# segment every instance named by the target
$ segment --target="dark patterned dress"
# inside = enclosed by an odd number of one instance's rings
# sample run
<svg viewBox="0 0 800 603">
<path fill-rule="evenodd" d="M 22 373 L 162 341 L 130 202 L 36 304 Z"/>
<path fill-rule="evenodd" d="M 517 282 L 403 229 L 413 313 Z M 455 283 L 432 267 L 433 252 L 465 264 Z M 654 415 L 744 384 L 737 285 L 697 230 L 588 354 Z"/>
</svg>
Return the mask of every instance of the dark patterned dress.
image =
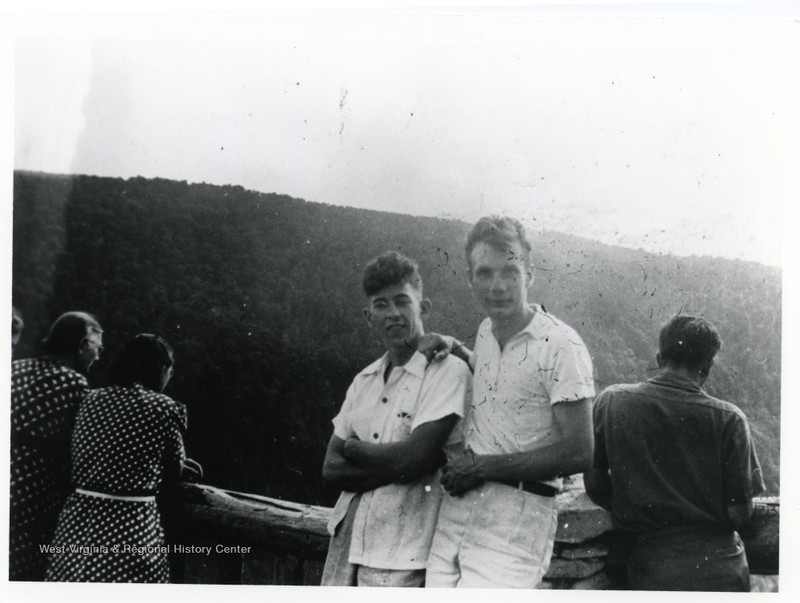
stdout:
<svg viewBox="0 0 800 603">
<path fill-rule="evenodd" d="M 130 387 L 114 386 L 93 391 L 87 396 L 78 413 L 72 443 L 72 476 L 77 490 L 69 498 L 59 518 L 47 575 L 47 581 L 108 582 L 168 582 L 167 548 L 155 496 L 164 482 L 177 480 L 184 457 L 183 436 L 186 426 L 185 407 L 165 395 L 153 392 L 137 384 Z"/>
<path fill-rule="evenodd" d="M 89 390 L 88 383 L 84 376 L 57 361 L 43 358 L 17 360 L 12 362 L 10 419 L 11 423 L 10 478 L 9 569 L 9 580 L 42 581 L 45 577 L 48 556 L 39 548 L 51 542 L 60 510 L 72 490 L 69 471 L 70 437 L 79 404 Z"/>
</svg>

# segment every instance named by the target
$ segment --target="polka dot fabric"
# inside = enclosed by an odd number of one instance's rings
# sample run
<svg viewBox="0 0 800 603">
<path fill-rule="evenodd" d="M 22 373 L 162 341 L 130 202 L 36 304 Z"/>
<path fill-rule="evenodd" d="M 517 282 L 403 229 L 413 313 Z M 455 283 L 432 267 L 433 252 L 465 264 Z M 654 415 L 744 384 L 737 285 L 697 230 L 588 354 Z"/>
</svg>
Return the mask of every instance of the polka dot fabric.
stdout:
<svg viewBox="0 0 800 603">
<path fill-rule="evenodd" d="M 135 502 L 103 499 L 77 494 L 69 498 L 60 518 L 54 544 L 63 548 L 51 556 L 51 563 L 47 576 L 47 581 L 74 582 L 112 582 L 129 583 L 133 582 L 166 583 L 169 577 L 166 554 L 160 549 L 165 546 L 163 532 L 155 502 Z"/>
<path fill-rule="evenodd" d="M 115 386 L 93 391 L 87 396 L 78 413 L 72 443 L 73 481 L 77 489 L 119 496 L 150 496 L 156 494 L 165 480 L 174 481 L 179 477 L 181 464 L 184 459 L 183 436 L 186 425 L 185 407 L 168 397 L 136 385 L 129 387 Z M 128 501 L 104 498 L 76 492 L 69 498 L 59 519 L 47 574 L 47 581 L 116 582 L 168 582 L 168 569 L 163 530 L 155 501 Z"/>
<path fill-rule="evenodd" d="M 12 363 L 10 420 L 11 424 L 9 558 L 9 580 L 40 581 L 44 579 L 48 556 L 40 551 L 40 545 L 51 543 L 59 512 L 72 489 L 69 477 L 69 460 L 70 438 L 78 406 L 90 388 L 84 376 L 56 361 L 42 358 L 17 360 Z"/>
</svg>

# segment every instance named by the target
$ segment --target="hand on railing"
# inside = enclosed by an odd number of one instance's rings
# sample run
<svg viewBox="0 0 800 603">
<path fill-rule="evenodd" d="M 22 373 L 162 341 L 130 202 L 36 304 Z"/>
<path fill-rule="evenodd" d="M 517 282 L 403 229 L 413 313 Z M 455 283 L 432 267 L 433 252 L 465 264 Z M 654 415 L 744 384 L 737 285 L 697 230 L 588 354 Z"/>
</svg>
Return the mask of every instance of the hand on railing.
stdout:
<svg viewBox="0 0 800 603">
<path fill-rule="evenodd" d="M 180 481 L 196 483 L 200 481 L 203 476 L 203 469 L 199 463 L 191 459 L 187 458 L 182 462 Z"/>
</svg>

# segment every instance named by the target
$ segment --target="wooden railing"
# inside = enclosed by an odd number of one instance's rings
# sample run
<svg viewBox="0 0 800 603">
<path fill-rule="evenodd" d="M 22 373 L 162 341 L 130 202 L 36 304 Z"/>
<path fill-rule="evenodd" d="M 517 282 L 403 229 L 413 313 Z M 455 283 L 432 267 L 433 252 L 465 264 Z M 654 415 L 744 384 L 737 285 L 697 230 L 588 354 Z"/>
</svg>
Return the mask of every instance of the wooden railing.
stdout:
<svg viewBox="0 0 800 603">
<path fill-rule="evenodd" d="M 246 584 L 319 585 L 329 539 L 326 526 L 331 509 L 220 489 L 204 485 L 184 484 L 165 498 L 163 506 L 170 549 L 172 581 L 183 583 L 220 584 Z M 570 482 L 558 498 L 559 519 L 554 556 L 542 587 L 562 589 L 609 589 L 626 587 L 614 561 L 614 533 L 608 513 L 590 502 L 579 479 Z M 751 526 L 740 532 L 745 544 L 755 590 L 777 591 L 779 524 L 779 499 L 758 499 Z"/>
</svg>

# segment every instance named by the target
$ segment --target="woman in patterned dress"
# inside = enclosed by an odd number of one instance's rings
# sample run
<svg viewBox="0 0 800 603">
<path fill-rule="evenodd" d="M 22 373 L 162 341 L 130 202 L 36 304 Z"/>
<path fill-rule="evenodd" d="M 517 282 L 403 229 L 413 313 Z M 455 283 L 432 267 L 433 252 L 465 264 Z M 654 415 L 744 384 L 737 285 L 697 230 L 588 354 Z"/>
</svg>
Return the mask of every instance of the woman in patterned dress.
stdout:
<svg viewBox="0 0 800 603">
<path fill-rule="evenodd" d="M 42 354 L 36 358 L 19 359 L 12 361 L 10 415 L 10 466 L 9 581 L 41 581 L 45 579 L 47 556 L 40 547 L 51 544 L 60 511 L 71 492 L 69 459 L 70 439 L 79 404 L 89 391 L 89 385 L 85 375 L 102 351 L 102 328 L 93 316 L 84 312 L 71 311 L 61 315 L 52 325 L 42 344 Z"/>
<path fill-rule="evenodd" d="M 155 335 L 141 334 L 133 338 L 111 370 L 111 387 L 92 391 L 80 406 L 72 439 L 72 476 L 76 489 L 62 509 L 54 539 L 47 576 L 47 581 L 112 582 L 169 582 L 167 555 L 162 524 L 155 497 L 164 484 L 179 480 L 185 460 L 183 438 L 186 426 L 185 407 L 162 393 L 173 372 L 173 351 L 165 340 Z"/>
</svg>

